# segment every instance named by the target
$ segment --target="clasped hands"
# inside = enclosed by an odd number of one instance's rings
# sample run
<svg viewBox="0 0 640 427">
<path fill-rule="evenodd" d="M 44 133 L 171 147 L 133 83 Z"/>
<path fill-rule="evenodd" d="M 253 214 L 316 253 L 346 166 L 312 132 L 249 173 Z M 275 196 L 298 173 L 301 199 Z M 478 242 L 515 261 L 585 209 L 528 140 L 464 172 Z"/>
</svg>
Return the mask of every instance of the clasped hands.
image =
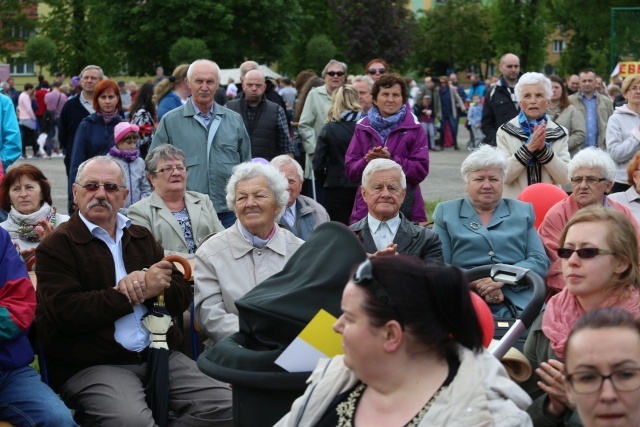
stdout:
<svg viewBox="0 0 640 427">
<path fill-rule="evenodd" d="M 54 230 L 54 225 L 49 222 L 45 219 L 40 219 L 34 229 L 40 240 Z M 28 263 L 35 255 L 35 247 L 28 249 L 21 249 L 17 243 L 16 245 L 18 248 L 20 254 L 25 263 Z"/>
<path fill-rule="evenodd" d="M 142 303 L 147 299 L 157 296 L 171 285 L 172 263 L 164 260 L 154 264 L 146 271 L 134 271 L 122 278 L 114 289 L 126 296 L 129 301 L 132 305 L 138 305 Z"/>
<path fill-rule="evenodd" d="M 529 141 L 526 145 L 527 150 L 531 153 L 533 153 L 541 149 L 545 146 L 546 136 L 546 124 L 544 121 L 539 125 L 534 125 L 533 133 Z"/>
<path fill-rule="evenodd" d="M 375 159 L 390 159 L 391 156 L 389 152 L 386 147 L 374 147 L 365 155 L 365 159 L 367 163 Z"/>
<path fill-rule="evenodd" d="M 504 286 L 504 282 L 498 282 L 489 277 L 479 279 L 472 282 L 469 285 L 471 289 L 476 291 L 480 296 L 484 298 L 487 303 L 494 304 L 501 304 L 504 300 L 504 296 L 501 290 L 502 286 Z"/>
</svg>

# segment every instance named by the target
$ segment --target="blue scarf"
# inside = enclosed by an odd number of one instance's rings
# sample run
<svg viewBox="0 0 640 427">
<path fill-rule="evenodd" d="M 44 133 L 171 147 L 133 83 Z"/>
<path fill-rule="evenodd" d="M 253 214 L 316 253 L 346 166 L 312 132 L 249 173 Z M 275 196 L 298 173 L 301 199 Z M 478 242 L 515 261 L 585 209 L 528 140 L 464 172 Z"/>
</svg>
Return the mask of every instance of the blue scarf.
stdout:
<svg viewBox="0 0 640 427">
<path fill-rule="evenodd" d="M 407 112 L 407 108 L 405 104 L 395 113 L 390 116 L 385 118 L 381 116 L 378 107 L 374 105 L 368 112 L 368 118 L 373 128 L 377 131 L 386 146 L 386 141 L 390 133 L 401 124 L 405 117 Z"/>
<path fill-rule="evenodd" d="M 524 144 L 528 143 L 532 136 L 534 127 L 536 125 L 540 126 L 543 122 L 547 123 L 548 119 L 546 114 L 543 114 L 540 118 L 530 121 L 527 118 L 524 112 L 521 110 L 518 116 L 518 121 L 521 129 L 528 137 L 527 141 Z M 534 162 L 536 161 L 535 157 L 532 157 L 527 166 L 530 167 L 534 166 Z M 545 141 L 545 146 L 550 147 L 549 143 Z"/>
</svg>

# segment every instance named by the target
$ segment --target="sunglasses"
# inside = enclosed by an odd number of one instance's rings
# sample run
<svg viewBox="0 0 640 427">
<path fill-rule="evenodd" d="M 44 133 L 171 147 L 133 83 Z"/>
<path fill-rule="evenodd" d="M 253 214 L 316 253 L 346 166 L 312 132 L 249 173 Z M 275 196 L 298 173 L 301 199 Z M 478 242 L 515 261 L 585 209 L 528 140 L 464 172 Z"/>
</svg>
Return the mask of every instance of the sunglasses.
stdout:
<svg viewBox="0 0 640 427">
<path fill-rule="evenodd" d="M 394 301 L 386 291 L 375 279 L 373 275 L 371 261 L 368 259 L 360 264 L 352 276 L 353 283 L 362 285 L 372 290 L 374 293 L 377 300 L 387 307 L 393 310 L 396 314 L 400 325 L 404 328 L 403 318 Z"/>
<path fill-rule="evenodd" d="M 592 248 L 582 248 L 577 250 L 568 248 L 558 248 L 557 253 L 559 257 L 565 259 L 569 259 L 575 251 L 580 259 L 590 259 L 595 257 L 599 255 L 615 254 L 615 252 L 611 250 L 606 249 Z"/>
<path fill-rule="evenodd" d="M 109 193 L 117 192 L 121 188 L 127 188 L 114 183 L 106 183 L 102 184 L 94 183 L 89 183 L 85 184 L 75 183 L 80 187 L 81 187 L 90 192 L 96 192 L 100 187 L 104 187 L 104 190 Z"/>
<path fill-rule="evenodd" d="M 345 72 L 341 71 L 328 71 L 326 74 L 332 77 L 337 76 L 339 76 L 340 77 L 345 75 Z"/>
<path fill-rule="evenodd" d="M 376 68 L 372 68 L 368 70 L 368 73 L 371 75 L 380 74 L 384 74 L 386 73 L 386 69 L 385 68 L 381 68 L 375 69 Z"/>
</svg>

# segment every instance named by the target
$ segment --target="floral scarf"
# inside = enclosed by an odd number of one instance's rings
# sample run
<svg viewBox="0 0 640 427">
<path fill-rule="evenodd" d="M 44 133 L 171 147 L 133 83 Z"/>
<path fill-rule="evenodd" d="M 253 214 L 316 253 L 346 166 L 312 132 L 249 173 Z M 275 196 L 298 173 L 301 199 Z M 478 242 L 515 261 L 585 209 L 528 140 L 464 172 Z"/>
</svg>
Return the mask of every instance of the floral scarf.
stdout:
<svg viewBox="0 0 640 427">
<path fill-rule="evenodd" d="M 12 206 L 8 216 L 6 230 L 12 234 L 15 234 L 21 241 L 36 243 L 40 241 L 40 236 L 35 232 L 35 228 L 39 220 L 44 219 L 55 228 L 57 225 L 56 209 L 52 207 L 45 201 L 39 210 L 30 214 L 22 214 L 19 212 Z"/>
<path fill-rule="evenodd" d="M 386 141 L 390 133 L 401 124 L 405 117 L 407 112 L 407 106 L 405 105 L 400 108 L 397 112 L 386 118 L 382 117 L 377 106 L 374 105 L 369 111 L 367 115 L 372 126 L 379 134 L 384 144 L 386 145 Z"/>
<path fill-rule="evenodd" d="M 116 117 L 119 116 L 119 112 L 116 110 L 112 113 L 96 112 L 97 115 L 103 118 L 104 123 L 107 124 Z"/>
<path fill-rule="evenodd" d="M 111 156 L 123 159 L 125 162 L 130 163 L 134 161 L 139 157 L 140 153 L 139 149 L 129 150 L 119 150 L 115 145 L 110 149 L 109 153 Z"/>
<path fill-rule="evenodd" d="M 543 315 L 542 326 L 542 330 L 544 334 L 550 341 L 550 345 L 560 360 L 564 360 L 564 348 L 569 334 L 578 318 L 585 314 L 584 310 L 580 305 L 576 297 L 565 288 L 559 293 L 553 296 L 549 301 Z M 604 301 L 601 307 L 609 307 L 616 306 L 624 309 L 631 313 L 636 319 L 640 318 L 640 291 L 633 286 L 627 296 L 624 296 L 619 293 L 612 295 Z"/>
</svg>

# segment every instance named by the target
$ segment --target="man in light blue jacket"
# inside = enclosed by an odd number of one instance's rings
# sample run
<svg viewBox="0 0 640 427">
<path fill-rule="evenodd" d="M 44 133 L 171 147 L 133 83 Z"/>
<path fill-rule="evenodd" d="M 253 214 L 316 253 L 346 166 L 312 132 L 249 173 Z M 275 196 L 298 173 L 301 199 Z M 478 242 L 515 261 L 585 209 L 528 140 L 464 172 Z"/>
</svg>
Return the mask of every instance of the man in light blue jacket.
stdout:
<svg viewBox="0 0 640 427">
<path fill-rule="evenodd" d="M 170 111 L 161 120 L 152 142 L 150 151 L 162 144 L 171 144 L 183 150 L 186 156 L 187 178 L 187 190 L 208 194 L 223 225 L 228 228 L 235 222 L 235 215 L 227 208 L 225 187 L 235 165 L 251 160 L 251 143 L 242 118 L 239 114 L 214 102 L 214 96 L 219 86 L 219 68 L 216 63 L 208 60 L 196 60 L 190 66 L 187 72 L 187 77 L 192 95 L 183 106 Z"/>
</svg>

